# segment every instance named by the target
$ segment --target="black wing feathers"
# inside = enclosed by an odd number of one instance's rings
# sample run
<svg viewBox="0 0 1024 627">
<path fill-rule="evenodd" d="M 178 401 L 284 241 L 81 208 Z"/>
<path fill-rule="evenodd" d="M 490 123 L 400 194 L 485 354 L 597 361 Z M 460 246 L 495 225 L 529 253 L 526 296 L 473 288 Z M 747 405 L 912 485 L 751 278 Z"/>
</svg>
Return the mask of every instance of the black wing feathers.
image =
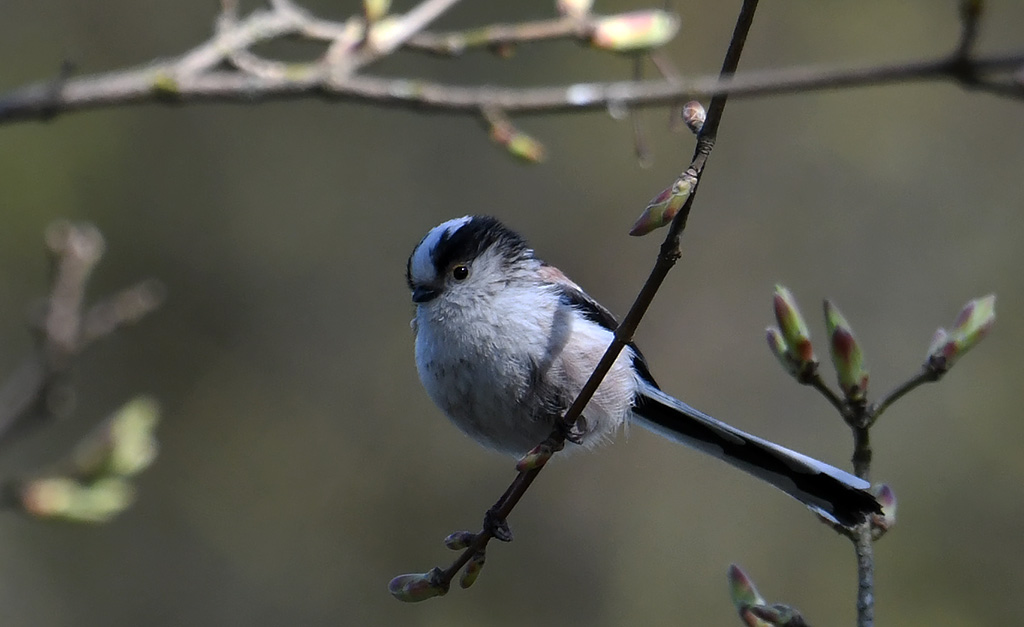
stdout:
<svg viewBox="0 0 1024 627">
<path fill-rule="evenodd" d="M 615 330 L 618 325 L 618 321 L 612 313 L 573 284 L 558 282 L 553 284 L 558 288 L 563 302 L 577 310 L 587 319 L 611 331 Z M 658 387 L 640 350 L 635 343 L 630 342 L 629 346 L 634 350 L 634 366 L 641 378 L 656 388 Z"/>
</svg>

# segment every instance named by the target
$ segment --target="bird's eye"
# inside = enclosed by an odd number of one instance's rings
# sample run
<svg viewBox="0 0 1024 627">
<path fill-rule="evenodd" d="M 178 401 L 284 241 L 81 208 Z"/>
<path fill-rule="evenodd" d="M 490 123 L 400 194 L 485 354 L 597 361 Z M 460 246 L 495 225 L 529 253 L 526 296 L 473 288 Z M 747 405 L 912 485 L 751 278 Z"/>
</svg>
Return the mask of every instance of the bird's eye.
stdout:
<svg viewBox="0 0 1024 627">
<path fill-rule="evenodd" d="M 462 281 L 469 277 L 469 267 L 464 264 L 458 264 L 452 268 L 451 274 L 454 279 L 458 281 Z"/>
</svg>

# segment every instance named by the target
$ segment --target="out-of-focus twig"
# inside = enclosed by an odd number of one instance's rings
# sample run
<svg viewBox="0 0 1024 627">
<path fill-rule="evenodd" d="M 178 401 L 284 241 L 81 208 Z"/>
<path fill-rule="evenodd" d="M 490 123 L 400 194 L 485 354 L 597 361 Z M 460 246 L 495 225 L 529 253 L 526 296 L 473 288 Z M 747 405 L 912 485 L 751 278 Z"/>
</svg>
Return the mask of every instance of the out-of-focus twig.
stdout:
<svg viewBox="0 0 1024 627">
<path fill-rule="evenodd" d="M 62 222 L 53 223 L 47 230 L 45 239 L 53 260 L 52 286 L 35 326 L 37 333 L 37 348 L 0 386 L 0 445 L 4 444 L 16 433 L 21 433 L 31 426 L 44 423 L 47 417 L 67 411 L 71 392 L 67 379 L 75 360 L 85 348 L 122 327 L 137 321 L 157 308 L 163 300 L 163 286 L 154 280 L 146 280 L 103 299 L 89 307 L 84 306 L 86 286 L 91 272 L 103 254 L 104 242 L 101 234 L 93 225 Z"/>
<path fill-rule="evenodd" d="M 664 77 L 660 80 L 589 83 L 571 82 L 557 86 L 506 87 L 450 85 L 412 78 L 366 75 L 365 67 L 400 48 L 452 55 L 477 47 L 491 47 L 567 38 L 589 41 L 600 16 L 565 17 L 436 34 L 422 29 L 454 4 L 454 0 L 426 0 L 404 15 L 387 16 L 368 26 L 361 14 L 339 23 L 321 19 L 289 1 L 279 0 L 240 19 L 233 2 L 227 2 L 213 38 L 180 56 L 138 68 L 77 77 L 65 76 L 0 93 L 0 123 L 49 119 L 57 115 L 91 109 L 147 103 L 229 102 L 250 104 L 278 99 L 321 98 L 393 107 L 475 114 L 484 109 L 498 109 L 510 115 L 650 107 L 718 96 L 749 97 L 904 82 L 950 80 L 970 88 L 1005 97 L 1024 99 L 1024 81 L 1013 74 L 1024 68 L 1024 49 L 992 56 L 973 52 L 979 17 L 967 10 L 960 40 L 950 53 L 931 58 L 850 68 L 785 68 L 733 76 Z M 305 64 L 261 58 L 252 52 L 253 46 L 285 38 L 298 38 L 330 44 L 322 58 Z M 636 16 L 614 15 L 625 23 Z"/>
</svg>

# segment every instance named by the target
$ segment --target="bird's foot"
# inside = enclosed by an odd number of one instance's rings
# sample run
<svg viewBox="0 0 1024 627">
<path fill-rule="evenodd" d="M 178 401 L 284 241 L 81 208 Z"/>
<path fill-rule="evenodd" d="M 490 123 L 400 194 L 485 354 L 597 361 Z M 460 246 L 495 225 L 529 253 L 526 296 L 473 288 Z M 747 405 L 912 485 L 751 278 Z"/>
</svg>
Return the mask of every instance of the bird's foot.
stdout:
<svg viewBox="0 0 1024 627">
<path fill-rule="evenodd" d="M 565 440 L 577 445 L 582 445 L 587 432 L 586 418 L 583 416 L 579 416 L 576 421 L 571 424 L 561 419 L 557 422 L 559 428 Z"/>
</svg>

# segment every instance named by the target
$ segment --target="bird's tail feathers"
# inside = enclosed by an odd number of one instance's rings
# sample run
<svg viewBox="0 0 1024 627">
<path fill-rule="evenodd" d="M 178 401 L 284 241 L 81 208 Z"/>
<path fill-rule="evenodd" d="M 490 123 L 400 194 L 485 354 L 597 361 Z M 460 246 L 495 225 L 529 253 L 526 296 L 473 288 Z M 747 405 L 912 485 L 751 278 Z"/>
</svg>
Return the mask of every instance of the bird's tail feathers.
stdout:
<svg viewBox="0 0 1024 627">
<path fill-rule="evenodd" d="M 703 451 L 771 484 L 797 499 L 822 516 L 848 527 L 862 521 L 871 513 L 880 513 L 881 507 L 873 495 L 865 490 L 871 486 L 868 482 L 833 466 L 734 428 L 705 414 L 642 381 L 633 413 L 641 426 L 670 439 Z"/>
</svg>

